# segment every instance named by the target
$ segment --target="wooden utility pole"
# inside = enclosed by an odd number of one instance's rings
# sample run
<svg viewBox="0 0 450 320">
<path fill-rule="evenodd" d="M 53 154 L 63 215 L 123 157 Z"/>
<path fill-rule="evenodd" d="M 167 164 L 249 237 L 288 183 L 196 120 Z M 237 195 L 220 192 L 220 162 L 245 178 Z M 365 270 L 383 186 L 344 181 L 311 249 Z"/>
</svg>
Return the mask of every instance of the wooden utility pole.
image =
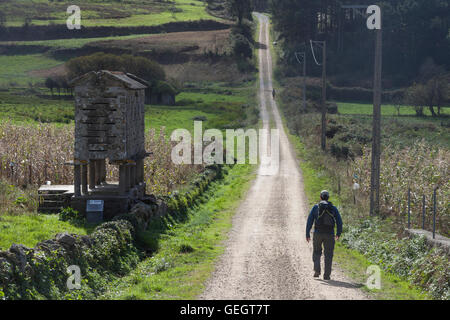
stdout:
<svg viewBox="0 0 450 320">
<path fill-rule="evenodd" d="M 306 110 L 306 52 L 295 52 L 295 56 L 299 64 L 302 64 L 303 68 L 302 72 L 303 76 L 303 94 L 302 92 L 303 98 L 303 110 Z"/>
<path fill-rule="evenodd" d="M 326 149 L 326 115 L 327 111 L 326 100 L 326 41 L 314 41 L 310 40 L 312 54 L 316 64 L 319 66 L 322 65 L 322 98 L 321 105 L 322 103 L 321 110 L 321 147 L 324 152 Z M 314 44 L 322 47 L 322 62 L 323 63 L 319 64 L 315 56 L 313 45 Z"/>
<path fill-rule="evenodd" d="M 370 214 L 371 216 L 379 214 L 380 210 L 379 202 L 380 198 L 380 176 L 381 138 L 381 101 L 382 87 L 381 83 L 382 63 L 382 26 L 381 9 L 376 5 L 366 6 L 368 5 L 341 5 L 341 8 L 346 9 L 351 9 L 356 12 L 361 9 L 365 9 L 367 14 L 372 14 L 367 21 L 367 26 L 369 30 L 375 30 L 376 34 L 375 51 L 374 76 L 373 91 L 373 120 L 372 143 L 371 183 L 370 198 Z"/>
<path fill-rule="evenodd" d="M 304 52 L 303 65 L 303 107 L 306 113 L 306 52 Z"/>
<path fill-rule="evenodd" d="M 380 210 L 379 202 L 380 198 L 380 168 L 381 146 L 381 90 L 382 92 L 381 84 L 382 62 L 382 28 L 376 30 L 376 41 L 374 73 L 374 82 L 373 97 L 374 101 L 373 106 L 373 127 L 372 150 L 371 188 L 370 201 L 370 214 L 371 216 L 379 214 Z"/>
<path fill-rule="evenodd" d="M 327 111 L 326 100 L 326 41 L 323 41 L 322 49 L 323 49 L 322 71 L 322 99 L 321 132 L 321 146 L 322 150 L 326 151 L 326 115 Z"/>
</svg>

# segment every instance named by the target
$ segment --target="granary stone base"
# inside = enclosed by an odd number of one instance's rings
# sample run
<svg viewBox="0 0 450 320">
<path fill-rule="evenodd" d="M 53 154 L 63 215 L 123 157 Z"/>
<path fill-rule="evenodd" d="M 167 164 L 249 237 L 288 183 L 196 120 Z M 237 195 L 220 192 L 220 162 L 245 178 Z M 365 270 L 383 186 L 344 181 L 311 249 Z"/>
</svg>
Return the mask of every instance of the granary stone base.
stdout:
<svg viewBox="0 0 450 320">
<path fill-rule="evenodd" d="M 140 201 L 144 201 L 146 197 L 145 194 L 145 185 L 138 185 L 131 189 L 128 193 L 123 195 L 117 194 L 118 195 L 110 194 L 103 194 L 100 192 L 96 192 L 91 190 L 90 194 L 77 197 L 76 195 L 71 198 L 71 207 L 76 210 L 80 213 L 86 216 L 86 205 L 88 200 L 104 200 L 103 220 L 110 220 L 116 216 L 122 214 L 128 213 L 135 204 Z"/>
</svg>

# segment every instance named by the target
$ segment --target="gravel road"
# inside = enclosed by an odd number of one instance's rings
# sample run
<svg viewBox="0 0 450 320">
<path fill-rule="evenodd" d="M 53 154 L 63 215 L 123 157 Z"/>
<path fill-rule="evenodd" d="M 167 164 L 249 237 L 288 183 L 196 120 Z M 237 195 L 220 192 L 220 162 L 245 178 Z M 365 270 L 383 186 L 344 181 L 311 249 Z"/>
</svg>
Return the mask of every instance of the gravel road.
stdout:
<svg viewBox="0 0 450 320">
<path fill-rule="evenodd" d="M 262 45 L 259 51 L 260 69 L 260 93 L 261 115 L 264 128 L 269 128 L 269 113 L 271 113 L 276 127 L 280 133 L 280 163 L 278 172 L 274 175 L 267 175 L 262 165 L 252 186 L 233 219 L 233 224 L 225 245 L 225 251 L 219 260 L 213 273 L 199 299 L 225 300 L 230 299 L 244 300 L 255 299 L 293 300 L 312 299 L 367 299 L 363 292 L 353 283 L 344 277 L 342 273 L 334 267 L 331 282 L 313 278 L 312 245 L 305 242 L 305 227 L 308 210 L 301 173 L 287 137 L 285 133 L 276 103 L 272 98 L 272 62 L 269 47 L 269 22 L 266 16 L 257 14 L 261 26 L 259 40 Z"/>
</svg>

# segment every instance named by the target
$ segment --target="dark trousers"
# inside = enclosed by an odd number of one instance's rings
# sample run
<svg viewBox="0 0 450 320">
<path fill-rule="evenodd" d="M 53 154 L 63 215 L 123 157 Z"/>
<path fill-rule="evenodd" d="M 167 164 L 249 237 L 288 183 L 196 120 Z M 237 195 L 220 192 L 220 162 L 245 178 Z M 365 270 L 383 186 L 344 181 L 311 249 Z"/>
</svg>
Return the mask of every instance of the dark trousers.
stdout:
<svg viewBox="0 0 450 320">
<path fill-rule="evenodd" d="M 314 271 L 318 273 L 322 272 L 321 271 L 321 267 L 320 263 L 322 252 L 322 245 L 323 247 L 325 262 L 325 269 L 324 276 L 328 278 L 331 274 L 333 254 L 334 250 L 335 242 L 335 238 L 333 234 L 319 233 L 314 232 L 313 237 L 313 253 Z"/>
</svg>

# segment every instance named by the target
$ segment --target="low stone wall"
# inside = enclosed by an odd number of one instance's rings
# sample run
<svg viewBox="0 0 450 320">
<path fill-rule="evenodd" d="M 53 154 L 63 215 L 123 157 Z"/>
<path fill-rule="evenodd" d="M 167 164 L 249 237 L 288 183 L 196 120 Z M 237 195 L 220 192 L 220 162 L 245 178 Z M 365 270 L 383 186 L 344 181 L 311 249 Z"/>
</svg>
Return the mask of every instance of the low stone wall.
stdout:
<svg viewBox="0 0 450 320">
<path fill-rule="evenodd" d="M 450 256 L 450 239 L 446 237 L 436 234 L 435 235 L 435 239 L 433 239 L 433 235 L 432 232 L 420 229 L 405 229 L 406 233 L 411 236 L 424 236 L 427 242 L 430 247 L 438 247 L 442 249 L 447 252 Z"/>
<path fill-rule="evenodd" d="M 94 299 L 101 291 L 105 279 L 114 275 L 122 276 L 130 272 L 144 256 L 135 245 L 137 232 L 145 230 L 151 220 L 169 214 L 183 214 L 197 202 L 198 198 L 207 188 L 212 181 L 222 177 L 222 166 L 212 166 L 205 170 L 190 186 L 185 192 L 172 195 L 163 199 L 152 197 L 150 203 L 139 202 L 129 213 L 117 216 L 112 221 L 104 223 L 97 227 L 93 233 L 87 236 L 64 233 L 57 234 L 53 239 L 40 242 L 33 248 L 28 248 L 22 245 L 14 244 L 6 251 L 0 251 L 0 300 L 31 299 L 56 299 L 73 298 Z M 79 267 L 83 278 L 82 289 L 70 291 L 67 286 L 69 276 L 67 268 L 74 265 Z"/>
</svg>

